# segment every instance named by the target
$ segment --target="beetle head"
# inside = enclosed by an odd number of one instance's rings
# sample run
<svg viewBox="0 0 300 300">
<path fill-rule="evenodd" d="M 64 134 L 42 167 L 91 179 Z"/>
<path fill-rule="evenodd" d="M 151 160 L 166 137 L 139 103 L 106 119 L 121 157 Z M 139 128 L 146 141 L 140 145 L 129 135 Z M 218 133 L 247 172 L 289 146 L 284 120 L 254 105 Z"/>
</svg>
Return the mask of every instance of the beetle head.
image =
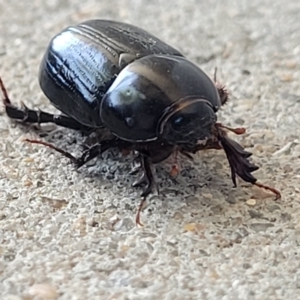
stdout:
<svg viewBox="0 0 300 300">
<path fill-rule="evenodd" d="M 217 118 L 212 106 L 208 100 L 199 98 L 199 97 L 189 97 L 181 99 L 165 110 L 165 111 L 159 122 L 158 133 L 159 137 L 171 144 L 177 145 L 180 144 L 194 144 L 200 141 L 206 140 L 210 138 L 212 134 L 212 127 L 216 122 Z"/>
</svg>

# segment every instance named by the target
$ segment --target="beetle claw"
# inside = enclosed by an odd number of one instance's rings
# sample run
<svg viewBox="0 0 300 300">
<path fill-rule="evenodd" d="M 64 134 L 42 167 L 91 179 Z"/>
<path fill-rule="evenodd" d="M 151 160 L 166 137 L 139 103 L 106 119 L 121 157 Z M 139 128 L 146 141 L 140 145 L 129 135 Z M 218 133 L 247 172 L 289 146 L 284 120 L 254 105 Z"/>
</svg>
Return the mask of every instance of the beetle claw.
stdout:
<svg viewBox="0 0 300 300">
<path fill-rule="evenodd" d="M 158 187 L 154 179 L 154 177 L 151 168 L 151 158 L 145 155 L 141 154 L 140 155 L 141 163 L 141 167 L 143 171 L 143 173 L 141 177 L 135 182 L 133 184 L 134 187 L 139 186 L 143 184 L 146 184 L 141 195 L 143 198 L 142 202 L 140 203 L 136 217 L 136 224 L 143 226 L 143 225 L 140 220 L 140 214 L 147 197 L 151 192 L 154 184 L 159 195 L 159 193 Z"/>
<path fill-rule="evenodd" d="M 141 202 L 138 208 L 138 210 L 136 216 L 136 224 L 142 226 L 143 228 L 143 225 L 140 219 L 140 214 L 143 208 L 144 204 L 146 201 L 146 197 L 144 197 Z"/>
<path fill-rule="evenodd" d="M 277 200 L 281 198 L 281 193 L 276 189 L 260 183 L 258 182 L 257 182 L 253 184 L 259 187 L 270 191 L 274 193 L 276 196 L 275 200 Z"/>
</svg>

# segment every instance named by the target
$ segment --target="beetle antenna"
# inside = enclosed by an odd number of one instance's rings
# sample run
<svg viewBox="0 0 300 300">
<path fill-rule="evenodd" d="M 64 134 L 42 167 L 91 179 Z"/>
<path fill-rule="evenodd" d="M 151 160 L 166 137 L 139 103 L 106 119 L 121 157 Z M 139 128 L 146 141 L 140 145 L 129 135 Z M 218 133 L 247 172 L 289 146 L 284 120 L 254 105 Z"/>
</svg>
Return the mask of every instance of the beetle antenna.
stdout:
<svg viewBox="0 0 300 300">
<path fill-rule="evenodd" d="M 223 105 L 228 101 L 229 95 L 227 90 L 225 86 L 218 83 L 217 80 L 217 69 L 218 71 L 217 67 L 215 67 L 214 76 L 214 82 L 219 94 L 221 101 L 222 105 Z"/>
<path fill-rule="evenodd" d="M 219 127 L 223 128 L 234 133 L 238 135 L 244 134 L 246 131 L 247 130 L 243 127 L 232 128 L 224 125 L 220 123 L 215 124 Z"/>
</svg>

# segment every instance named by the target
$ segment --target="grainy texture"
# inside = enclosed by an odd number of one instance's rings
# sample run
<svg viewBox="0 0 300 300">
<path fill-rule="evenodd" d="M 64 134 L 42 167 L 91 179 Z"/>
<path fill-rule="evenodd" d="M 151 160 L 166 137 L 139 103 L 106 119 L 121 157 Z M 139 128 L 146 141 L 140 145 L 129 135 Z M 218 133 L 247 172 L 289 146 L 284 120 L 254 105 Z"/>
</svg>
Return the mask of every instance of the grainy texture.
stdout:
<svg viewBox="0 0 300 300">
<path fill-rule="evenodd" d="M 13 102 L 55 112 L 38 87 L 37 73 L 40 60 L 51 37 L 66 26 L 91 18 L 107 18 L 129 22 L 148 30 L 179 49 L 211 75 L 218 66 L 218 80 L 226 84 L 231 94 L 230 101 L 219 114 L 220 120 L 230 126 L 245 126 L 248 131 L 243 137 L 236 138 L 254 154 L 252 159 L 262 168 L 255 173 L 261 182 L 275 186 L 282 191 L 282 200 L 275 202 L 273 196 L 239 181 L 239 187 L 233 190 L 225 154 L 220 151 L 209 151 L 198 155 L 194 164 L 182 159 L 182 171 L 175 181 L 168 175 L 172 161 L 157 166 L 157 179 L 161 192 L 160 196 L 152 195 L 141 216 L 145 226 L 141 229 L 135 226 L 134 219 L 141 191 L 130 187 L 136 176 L 128 176 L 131 158 L 111 153 L 76 172 L 65 158 L 44 147 L 23 143 L 23 138 L 37 138 L 41 132 L 13 125 L 2 112 L 0 119 L 1 142 L 0 147 L 0 299 L 246 299 L 296 299 L 300 294 L 300 211 L 299 207 L 300 131 L 300 25 L 299 18 L 300 4 L 299 0 L 233 1 L 184 1 L 180 0 L 166 1 L 117 0 L 103 1 L 68 1 L 58 0 L 8 1 L 0 0 L 0 74 L 5 82 Z M 50 132 L 55 126 L 44 126 L 42 130 L 48 132 L 47 140 L 79 156 L 83 139 L 78 133 L 60 128 Z"/>
</svg>

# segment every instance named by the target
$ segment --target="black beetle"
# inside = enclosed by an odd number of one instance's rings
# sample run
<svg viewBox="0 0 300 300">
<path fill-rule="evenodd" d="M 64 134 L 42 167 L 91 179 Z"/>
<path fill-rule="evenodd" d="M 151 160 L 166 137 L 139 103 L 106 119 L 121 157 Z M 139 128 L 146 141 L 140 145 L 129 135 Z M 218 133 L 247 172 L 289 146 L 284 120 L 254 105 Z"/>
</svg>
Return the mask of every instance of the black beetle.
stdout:
<svg viewBox="0 0 300 300">
<path fill-rule="evenodd" d="M 53 105 L 65 114 L 79 122 L 75 127 L 80 129 L 83 125 L 91 128 L 100 127 L 103 125 L 99 115 L 99 108 L 103 97 L 122 69 L 131 62 L 137 59 L 150 54 L 166 54 L 182 56 L 180 52 L 166 44 L 154 36 L 147 32 L 132 25 L 106 20 L 92 20 L 74 26 L 70 26 L 54 37 L 50 43 L 40 66 L 39 79 L 40 85 L 43 91 Z M 61 125 L 66 125 L 70 127 L 64 120 Z M 58 123 L 56 118 L 54 123 Z"/>
<path fill-rule="evenodd" d="M 143 175 L 134 185 L 146 184 L 141 196 L 146 197 L 151 191 L 154 181 L 150 165 L 163 161 L 172 154 L 181 153 L 191 158 L 191 154 L 204 149 L 224 149 L 230 165 L 232 181 L 236 187 L 236 173 L 245 181 L 270 190 L 280 197 L 280 192 L 270 187 L 260 184 L 251 173 L 259 168 L 248 161 L 251 154 L 243 149 L 243 147 L 228 137 L 226 131 L 230 130 L 239 134 L 245 131 L 231 129 L 217 122 L 216 113 L 229 97 L 226 90 L 213 81 L 198 67 L 187 59 L 178 51 L 144 30 L 128 24 L 105 20 L 91 20 L 75 26 L 68 27 L 52 39 L 40 66 L 39 78 L 40 86 L 53 105 L 65 115 L 53 115 L 45 112 L 16 108 L 10 101 L 0 77 L 0 83 L 4 96 L 4 102 L 8 117 L 27 123 L 40 123 L 51 122 L 61 126 L 83 131 L 98 128 L 108 129 L 114 137 L 102 141 L 84 152 L 80 158 L 75 158 L 70 154 L 49 144 L 39 141 L 30 141 L 50 146 L 70 158 L 79 167 L 109 149 L 114 147 L 124 150 L 134 150 L 139 154 Z"/>
</svg>

